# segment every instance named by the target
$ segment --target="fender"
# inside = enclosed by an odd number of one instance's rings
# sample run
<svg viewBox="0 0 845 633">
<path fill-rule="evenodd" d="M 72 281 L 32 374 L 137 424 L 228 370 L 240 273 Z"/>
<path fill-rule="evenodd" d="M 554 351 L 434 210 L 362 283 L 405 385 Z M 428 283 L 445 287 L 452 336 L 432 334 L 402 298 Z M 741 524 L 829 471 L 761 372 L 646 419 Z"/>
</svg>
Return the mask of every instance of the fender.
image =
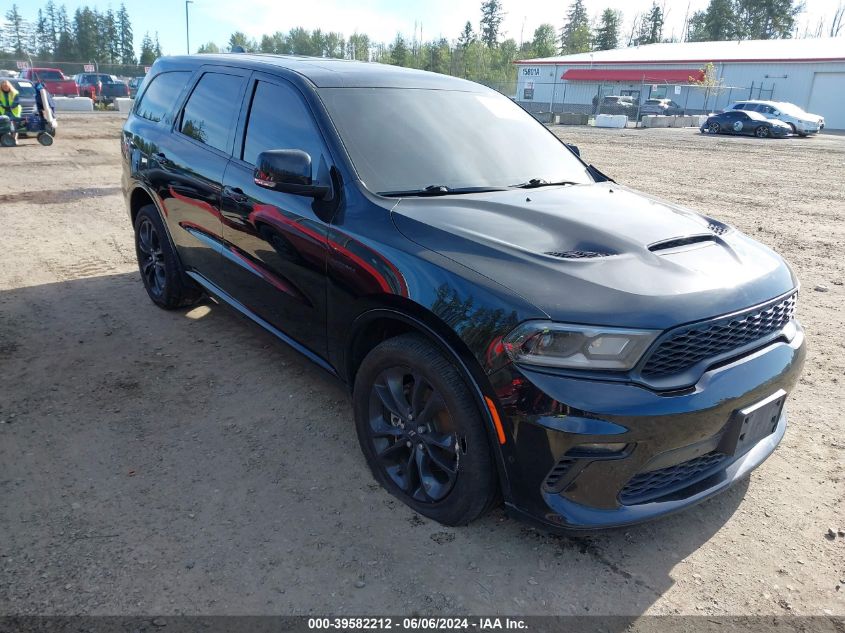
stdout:
<svg viewBox="0 0 845 633">
<path fill-rule="evenodd" d="M 472 392 L 473 397 L 485 423 L 485 429 L 490 449 L 494 457 L 501 491 L 506 503 L 511 501 L 510 479 L 508 465 L 514 458 L 511 454 L 512 436 L 506 431 L 506 441 L 503 445 L 499 442 L 495 424 L 485 399 L 489 398 L 493 403 L 497 403 L 497 398 L 487 380 L 483 380 L 472 371 L 468 363 L 442 335 L 434 328 L 423 320 L 404 312 L 390 308 L 373 308 L 357 316 L 351 325 L 348 343 L 350 349 L 365 326 L 377 319 L 386 317 L 404 322 L 423 333 L 441 349 L 454 363 Z M 346 372 L 348 384 L 351 391 L 354 381 L 350 380 L 351 372 Z M 346 361 L 348 364 L 350 355 L 347 351 Z"/>
</svg>

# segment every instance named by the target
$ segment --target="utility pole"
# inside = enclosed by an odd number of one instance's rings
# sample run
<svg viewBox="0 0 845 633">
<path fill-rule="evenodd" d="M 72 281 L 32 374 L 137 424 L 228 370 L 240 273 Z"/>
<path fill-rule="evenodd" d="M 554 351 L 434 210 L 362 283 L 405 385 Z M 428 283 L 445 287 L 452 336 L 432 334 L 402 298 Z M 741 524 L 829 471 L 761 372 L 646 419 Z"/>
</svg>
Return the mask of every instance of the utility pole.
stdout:
<svg viewBox="0 0 845 633">
<path fill-rule="evenodd" d="M 191 53 L 190 47 L 189 26 L 189 4 L 193 3 L 193 0 L 185 0 L 186 29 L 186 39 L 187 55 Z"/>
</svg>

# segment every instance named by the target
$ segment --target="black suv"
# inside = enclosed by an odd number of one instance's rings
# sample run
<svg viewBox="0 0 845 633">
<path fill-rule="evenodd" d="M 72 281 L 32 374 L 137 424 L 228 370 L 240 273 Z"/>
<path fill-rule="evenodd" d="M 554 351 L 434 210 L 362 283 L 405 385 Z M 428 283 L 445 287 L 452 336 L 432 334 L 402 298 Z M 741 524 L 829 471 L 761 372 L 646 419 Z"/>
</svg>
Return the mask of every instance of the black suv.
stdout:
<svg viewBox="0 0 845 633">
<path fill-rule="evenodd" d="M 804 356 L 804 333 L 794 318 L 797 281 L 781 257 L 731 227 L 688 210 L 654 200 L 608 179 L 508 98 L 475 83 L 431 73 L 360 62 L 262 55 L 232 54 L 162 58 L 155 63 L 122 133 L 123 189 L 134 231 L 141 274 L 150 299 L 165 309 L 189 306 L 207 293 L 238 310 L 351 387 L 358 440 L 376 479 L 416 511 L 449 525 L 466 524 L 502 499 L 512 512 L 569 530 L 629 524 L 677 510 L 720 492 L 765 460 L 785 434 L 785 397 L 797 380 Z"/>
</svg>

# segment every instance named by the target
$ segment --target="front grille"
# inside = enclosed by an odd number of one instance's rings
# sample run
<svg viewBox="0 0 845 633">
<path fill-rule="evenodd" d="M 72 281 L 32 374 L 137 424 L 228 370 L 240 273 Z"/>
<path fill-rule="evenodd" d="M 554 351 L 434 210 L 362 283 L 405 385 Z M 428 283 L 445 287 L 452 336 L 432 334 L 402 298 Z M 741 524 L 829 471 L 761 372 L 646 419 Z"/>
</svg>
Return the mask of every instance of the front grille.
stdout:
<svg viewBox="0 0 845 633">
<path fill-rule="evenodd" d="M 578 259 L 591 258 L 606 257 L 611 255 L 611 253 L 593 251 L 571 250 L 572 251 L 554 252 L 547 252 L 544 254 L 555 257 L 566 259 Z"/>
<path fill-rule="evenodd" d="M 685 487 L 708 476 L 717 470 L 727 457 L 724 453 L 714 451 L 676 465 L 635 475 L 624 487 L 619 496 L 620 501 L 626 505 L 632 505 L 653 500 Z"/>
<path fill-rule="evenodd" d="M 740 348 L 781 330 L 794 316 L 797 295 L 793 294 L 779 302 L 760 309 L 755 309 L 738 314 L 678 328 L 660 342 L 647 358 L 642 371 L 643 377 L 656 378 L 677 374 L 691 368 L 700 362 Z"/>
</svg>

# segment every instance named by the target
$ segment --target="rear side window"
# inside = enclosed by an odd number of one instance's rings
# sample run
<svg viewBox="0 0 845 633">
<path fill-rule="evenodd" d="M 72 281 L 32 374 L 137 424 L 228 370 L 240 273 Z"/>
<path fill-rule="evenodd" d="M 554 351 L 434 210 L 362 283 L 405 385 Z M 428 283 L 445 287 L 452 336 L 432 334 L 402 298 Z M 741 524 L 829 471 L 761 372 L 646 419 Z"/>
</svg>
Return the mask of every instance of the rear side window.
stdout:
<svg viewBox="0 0 845 633">
<path fill-rule="evenodd" d="M 202 143 L 221 151 L 228 152 L 230 136 L 236 122 L 236 116 L 240 108 L 245 79 L 239 76 L 216 73 L 206 73 L 200 79 L 188 100 L 183 112 L 180 128 L 182 133 Z"/>
<path fill-rule="evenodd" d="M 735 110 L 742 110 L 747 105 L 744 103 L 738 103 L 732 108 Z"/>
<path fill-rule="evenodd" d="M 136 115 L 154 122 L 162 122 L 168 125 L 172 122 L 173 110 L 176 100 L 189 79 L 191 73 L 186 71 L 165 72 L 156 76 L 144 92 L 135 109 Z"/>
<path fill-rule="evenodd" d="M 322 139 L 310 112 L 297 92 L 291 87 L 259 81 L 255 90 L 247 126 L 242 159 L 246 162 L 254 165 L 259 153 L 269 150 L 280 149 L 299 149 L 308 153 L 312 159 L 312 164 L 316 167 L 323 152 Z"/>
</svg>

